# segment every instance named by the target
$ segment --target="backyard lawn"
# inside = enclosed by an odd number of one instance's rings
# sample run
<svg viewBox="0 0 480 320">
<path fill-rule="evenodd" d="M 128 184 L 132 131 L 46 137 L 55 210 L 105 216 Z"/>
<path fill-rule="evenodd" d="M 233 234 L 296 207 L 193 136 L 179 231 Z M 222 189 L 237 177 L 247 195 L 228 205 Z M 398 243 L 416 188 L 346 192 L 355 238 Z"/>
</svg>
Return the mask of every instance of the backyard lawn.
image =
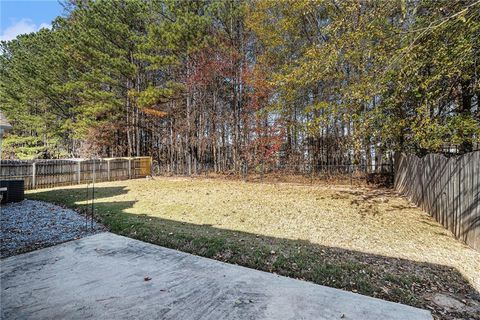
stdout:
<svg viewBox="0 0 480 320">
<path fill-rule="evenodd" d="M 263 270 L 389 300 L 429 309 L 437 319 L 480 319 L 480 254 L 453 238 L 451 234 L 427 215 L 390 190 L 340 186 L 252 183 L 214 179 L 157 178 L 153 180 L 131 180 L 96 184 L 95 217 L 113 232 L 164 246 L 223 261 Z M 47 201 L 68 206 L 84 212 L 88 210 L 85 185 L 30 191 L 27 198 Z"/>
</svg>

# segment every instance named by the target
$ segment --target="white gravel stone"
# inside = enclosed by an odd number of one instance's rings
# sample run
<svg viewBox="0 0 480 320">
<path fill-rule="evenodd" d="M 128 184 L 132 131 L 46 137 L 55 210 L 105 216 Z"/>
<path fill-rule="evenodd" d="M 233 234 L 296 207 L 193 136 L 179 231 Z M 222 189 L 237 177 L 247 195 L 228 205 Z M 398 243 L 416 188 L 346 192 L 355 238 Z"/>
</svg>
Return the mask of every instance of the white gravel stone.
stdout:
<svg viewBox="0 0 480 320">
<path fill-rule="evenodd" d="M 66 209 L 56 205 L 40 201 L 27 200 L 17 203 L 12 203 L 0 206 L 0 257 L 3 258 L 17 254 L 49 246 L 105 231 L 103 226 L 93 221 L 93 229 L 92 227 L 90 217 L 87 224 L 85 217 L 70 209 Z"/>
</svg>

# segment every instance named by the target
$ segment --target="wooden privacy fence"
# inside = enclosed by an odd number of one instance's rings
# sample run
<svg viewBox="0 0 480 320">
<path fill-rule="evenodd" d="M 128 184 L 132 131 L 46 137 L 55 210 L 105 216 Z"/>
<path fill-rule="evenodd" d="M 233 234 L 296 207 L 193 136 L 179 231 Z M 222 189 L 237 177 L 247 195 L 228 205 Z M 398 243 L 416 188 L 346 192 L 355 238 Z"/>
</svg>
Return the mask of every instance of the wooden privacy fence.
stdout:
<svg viewBox="0 0 480 320">
<path fill-rule="evenodd" d="M 25 183 L 25 189 L 29 189 L 46 188 L 67 185 L 71 185 L 92 182 L 95 178 L 95 182 L 117 180 L 122 180 L 145 177 L 151 175 L 151 157 L 135 157 L 131 158 L 120 158 L 90 159 L 86 160 L 82 159 L 42 160 L 0 160 L 0 180 L 24 179 Z"/>
<path fill-rule="evenodd" d="M 416 156 L 399 153 L 395 155 L 395 176 L 394 183 L 395 189 L 404 195 L 427 212 L 446 228 L 452 232 L 456 237 L 475 249 L 480 251 L 480 150 L 459 156 L 448 158 L 439 154 L 430 154 L 422 158 Z"/>
</svg>

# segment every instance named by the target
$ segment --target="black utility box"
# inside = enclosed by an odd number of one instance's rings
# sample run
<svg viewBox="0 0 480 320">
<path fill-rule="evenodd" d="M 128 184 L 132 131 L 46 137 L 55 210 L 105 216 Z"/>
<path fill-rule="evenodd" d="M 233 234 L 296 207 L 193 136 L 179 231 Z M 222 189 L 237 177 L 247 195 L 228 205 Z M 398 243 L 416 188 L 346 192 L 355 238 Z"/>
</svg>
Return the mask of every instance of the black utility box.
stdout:
<svg viewBox="0 0 480 320">
<path fill-rule="evenodd" d="M 19 202 L 24 200 L 24 180 L 1 180 L 0 183 L 0 190 L 4 190 L 4 188 L 8 189 L 5 191 L 1 191 L 2 197 L 1 203 L 4 204 L 4 203 L 15 202 Z"/>
</svg>

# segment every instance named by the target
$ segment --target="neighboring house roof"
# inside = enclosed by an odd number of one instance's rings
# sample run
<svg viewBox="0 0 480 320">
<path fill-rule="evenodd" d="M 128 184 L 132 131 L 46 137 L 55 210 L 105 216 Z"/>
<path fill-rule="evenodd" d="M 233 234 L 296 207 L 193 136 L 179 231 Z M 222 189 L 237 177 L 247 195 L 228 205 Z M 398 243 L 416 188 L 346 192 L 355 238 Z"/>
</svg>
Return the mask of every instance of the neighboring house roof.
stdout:
<svg viewBox="0 0 480 320">
<path fill-rule="evenodd" d="M 7 120 L 3 113 L 0 110 L 0 130 L 7 131 L 11 129 L 12 129 L 12 127 L 10 123 Z"/>
</svg>

